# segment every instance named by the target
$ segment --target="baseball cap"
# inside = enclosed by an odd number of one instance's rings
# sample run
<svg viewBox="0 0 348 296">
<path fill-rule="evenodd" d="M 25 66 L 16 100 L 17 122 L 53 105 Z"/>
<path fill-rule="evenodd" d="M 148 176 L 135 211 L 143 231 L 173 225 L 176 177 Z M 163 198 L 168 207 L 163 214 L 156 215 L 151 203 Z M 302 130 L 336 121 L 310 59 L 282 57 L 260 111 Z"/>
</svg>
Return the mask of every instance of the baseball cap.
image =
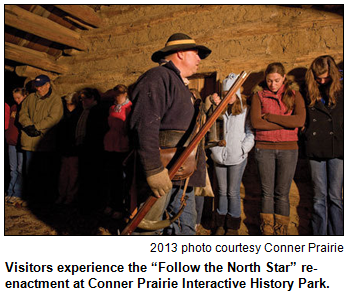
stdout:
<svg viewBox="0 0 348 296">
<path fill-rule="evenodd" d="M 44 75 L 40 75 L 36 77 L 34 81 L 35 86 L 38 87 L 42 86 L 48 82 L 50 82 L 50 78 L 48 76 Z"/>
</svg>

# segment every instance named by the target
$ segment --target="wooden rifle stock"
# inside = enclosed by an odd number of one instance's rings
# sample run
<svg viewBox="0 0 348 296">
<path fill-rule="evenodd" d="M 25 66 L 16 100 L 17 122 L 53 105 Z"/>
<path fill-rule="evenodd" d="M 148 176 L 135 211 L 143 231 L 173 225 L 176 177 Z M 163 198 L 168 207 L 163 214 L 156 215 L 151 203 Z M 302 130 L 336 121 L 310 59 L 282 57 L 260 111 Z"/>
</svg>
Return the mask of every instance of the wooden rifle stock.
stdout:
<svg viewBox="0 0 348 296">
<path fill-rule="evenodd" d="M 172 180 L 177 172 L 186 160 L 191 153 L 196 147 L 206 134 L 222 112 L 228 104 L 231 98 L 237 91 L 242 85 L 249 75 L 249 73 L 242 71 L 230 89 L 225 97 L 220 103 L 215 110 L 207 120 L 205 124 L 201 128 L 182 153 L 174 164 L 170 167 L 169 172 L 169 178 Z M 151 208 L 158 198 L 151 195 L 140 208 L 134 218 L 130 221 L 120 235 L 130 235 L 134 231 L 145 216 Z"/>
</svg>

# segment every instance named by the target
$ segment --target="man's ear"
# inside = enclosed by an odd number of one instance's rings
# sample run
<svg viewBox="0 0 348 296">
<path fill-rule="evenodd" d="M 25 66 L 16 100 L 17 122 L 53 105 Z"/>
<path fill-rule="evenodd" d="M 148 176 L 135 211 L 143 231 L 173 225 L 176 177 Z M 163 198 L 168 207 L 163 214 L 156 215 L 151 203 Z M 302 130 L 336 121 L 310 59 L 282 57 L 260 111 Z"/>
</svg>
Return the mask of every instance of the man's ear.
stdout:
<svg viewBox="0 0 348 296">
<path fill-rule="evenodd" d="M 179 51 L 176 53 L 178 58 L 181 60 L 184 58 L 184 51 Z"/>
</svg>

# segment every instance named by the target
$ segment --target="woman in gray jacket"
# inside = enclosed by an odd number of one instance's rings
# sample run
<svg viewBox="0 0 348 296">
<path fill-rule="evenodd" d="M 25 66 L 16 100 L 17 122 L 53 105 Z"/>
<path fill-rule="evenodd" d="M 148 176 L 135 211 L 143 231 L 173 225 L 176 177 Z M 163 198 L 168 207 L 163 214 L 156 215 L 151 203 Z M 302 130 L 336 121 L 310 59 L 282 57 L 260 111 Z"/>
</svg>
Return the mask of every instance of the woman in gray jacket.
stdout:
<svg viewBox="0 0 348 296">
<path fill-rule="evenodd" d="M 249 111 L 245 98 L 241 96 L 240 88 L 236 94 L 232 97 L 226 110 L 223 114 L 223 135 L 227 145 L 224 147 L 218 146 L 211 148 L 211 156 L 214 161 L 218 185 L 219 198 L 216 219 L 216 230 L 215 235 L 238 235 L 238 229 L 240 228 L 241 220 L 240 186 L 242 178 L 247 162 L 248 153 L 254 145 L 254 136 L 248 116 Z M 236 74 L 230 73 L 227 78 L 223 80 L 222 87 L 222 94 L 225 95 L 237 78 Z M 220 104 L 220 99 L 215 93 L 212 97 L 216 105 Z"/>
</svg>

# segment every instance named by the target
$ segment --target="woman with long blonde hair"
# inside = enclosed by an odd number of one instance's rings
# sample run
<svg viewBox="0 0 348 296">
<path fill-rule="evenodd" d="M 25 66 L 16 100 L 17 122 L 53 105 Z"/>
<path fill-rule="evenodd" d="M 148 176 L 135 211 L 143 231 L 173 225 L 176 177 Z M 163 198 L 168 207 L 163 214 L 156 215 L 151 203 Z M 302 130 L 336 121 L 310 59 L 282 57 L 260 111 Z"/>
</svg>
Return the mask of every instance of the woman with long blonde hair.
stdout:
<svg viewBox="0 0 348 296">
<path fill-rule="evenodd" d="M 343 185 L 343 95 L 342 76 L 334 60 L 331 56 L 325 55 L 316 58 L 310 66 L 306 74 L 307 96 L 308 100 L 307 111 L 307 118 L 306 127 L 304 132 L 306 153 L 310 163 L 312 181 L 314 190 L 312 222 L 313 235 L 343 235 L 343 197 L 342 195 Z"/>
</svg>

